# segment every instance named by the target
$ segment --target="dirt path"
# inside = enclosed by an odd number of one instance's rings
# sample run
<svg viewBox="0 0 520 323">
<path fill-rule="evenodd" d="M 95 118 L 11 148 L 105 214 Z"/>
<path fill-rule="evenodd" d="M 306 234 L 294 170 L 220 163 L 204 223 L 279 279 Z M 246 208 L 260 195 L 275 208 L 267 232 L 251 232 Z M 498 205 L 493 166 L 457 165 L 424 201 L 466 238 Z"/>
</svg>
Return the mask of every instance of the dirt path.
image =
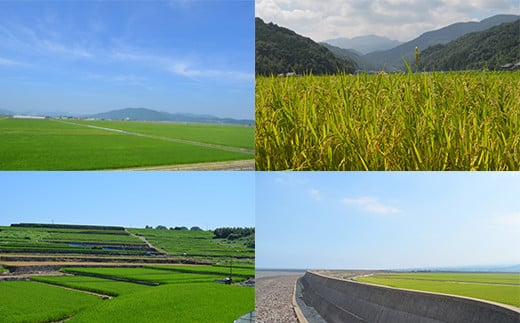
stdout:
<svg viewBox="0 0 520 323">
<path fill-rule="evenodd" d="M 64 273 L 56 271 L 52 271 L 48 272 L 30 273 L 25 273 L 21 274 L 13 273 L 0 274 L 0 281 L 5 280 L 3 281 L 14 280 L 25 280 L 29 278 L 29 277 L 46 276 L 61 276 L 65 275 Z"/>
<path fill-rule="evenodd" d="M 255 161 L 253 158 L 248 160 L 227 161 L 221 162 L 214 162 L 200 163 L 177 165 L 148 166 L 131 168 L 114 169 L 118 171 L 120 170 L 143 171 L 155 170 L 164 171 L 168 170 L 175 171 L 190 171 L 194 170 L 199 171 L 230 170 L 236 170 L 251 171 L 255 170 Z"/>
<path fill-rule="evenodd" d="M 144 236 L 138 235 L 135 234 L 127 230 L 127 228 L 123 229 L 130 235 L 134 237 L 139 239 L 145 243 L 150 249 L 155 250 L 164 254 L 167 254 L 167 252 L 151 244 Z"/>
</svg>

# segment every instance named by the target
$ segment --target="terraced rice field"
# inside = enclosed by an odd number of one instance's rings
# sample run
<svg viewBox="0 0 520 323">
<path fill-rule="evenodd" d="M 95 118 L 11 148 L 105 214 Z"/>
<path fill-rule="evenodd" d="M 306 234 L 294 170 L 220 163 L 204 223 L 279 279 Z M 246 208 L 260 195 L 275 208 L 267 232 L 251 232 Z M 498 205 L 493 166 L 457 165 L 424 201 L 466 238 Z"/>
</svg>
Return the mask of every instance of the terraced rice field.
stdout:
<svg viewBox="0 0 520 323">
<path fill-rule="evenodd" d="M 205 258 L 214 257 L 224 258 L 229 256 L 254 258 L 254 249 L 245 247 L 243 244 L 230 242 L 222 239 L 213 239 L 213 233 L 208 231 L 168 230 L 140 229 L 133 228 L 128 230 L 133 233 L 144 237 L 155 246 L 169 253 L 170 254 L 196 256 Z"/>
<path fill-rule="evenodd" d="M 67 318 L 91 306 L 101 305 L 102 300 L 98 297 L 53 286 L 44 285 L 36 282 L 20 281 L 11 281 L 7 282 L 0 282 L 0 315 L 2 322 L 9 322 L 13 323 L 24 322 L 56 322 L 62 319 Z"/>
<path fill-rule="evenodd" d="M 213 280 L 221 279 L 223 275 L 214 275 L 191 273 L 183 273 L 145 268 L 77 268 L 64 270 L 69 273 L 82 273 L 77 276 L 33 277 L 28 281 L 0 282 L 0 296 L 3 300 L 0 305 L 0 315 L 9 322 L 52 322 L 71 317 L 71 322 L 119 322 L 123 321 L 134 322 L 231 322 L 240 316 L 254 309 L 254 288 L 240 286 L 219 284 Z M 125 282 L 114 280 L 122 278 L 159 283 L 159 286 L 148 286 L 131 282 Z M 103 301 L 99 296 L 84 293 L 80 291 L 91 292 L 114 297 Z M 88 277 L 83 274 L 94 274 L 100 277 Z"/>
<path fill-rule="evenodd" d="M 134 255 L 146 253 L 146 246 L 143 241 L 123 230 L 82 229 L 66 228 L 24 227 L 0 227 L 0 252 L 34 252 L 89 253 L 93 252 L 110 254 L 114 253 Z M 128 247 L 126 249 L 106 248 L 110 246 L 114 247 L 119 245 Z"/>
<path fill-rule="evenodd" d="M 400 288 L 433 292 L 463 296 L 476 298 L 520 307 L 520 274 L 484 273 L 393 273 L 389 274 L 376 274 L 372 276 L 359 276 L 354 279 L 364 282 Z"/>
<path fill-rule="evenodd" d="M 130 168 L 150 166 L 176 165 L 253 159 L 254 128 L 250 127 L 215 125 L 191 125 L 168 123 L 115 122 L 98 123 L 100 126 L 91 127 L 85 122 L 73 122 L 49 119 L 41 120 L 0 118 L 0 152 L 0 170 L 89 170 Z M 106 130 L 101 126 L 114 127 Z"/>
</svg>

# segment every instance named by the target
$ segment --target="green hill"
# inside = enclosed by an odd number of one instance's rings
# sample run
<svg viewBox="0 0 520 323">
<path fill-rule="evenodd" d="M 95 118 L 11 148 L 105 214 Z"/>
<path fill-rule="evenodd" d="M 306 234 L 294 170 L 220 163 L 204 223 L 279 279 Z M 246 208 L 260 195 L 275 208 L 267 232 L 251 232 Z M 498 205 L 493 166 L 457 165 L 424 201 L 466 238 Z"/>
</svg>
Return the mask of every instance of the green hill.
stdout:
<svg viewBox="0 0 520 323">
<path fill-rule="evenodd" d="M 273 75 L 289 73 L 290 72 L 300 74 L 311 72 L 314 74 L 333 74 L 339 71 L 354 72 L 356 68 L 353 62 L 336 58 L 329 50 L 310 39 L 297 34 L 295 32 L 272 23 L 266 24 L 261 18 L 256 18 L 255 21 L 256 42 L 255 69 L 257 75 Z"/>
<path fill-rule="evenodd" d="M 516 63 L 520 62 L 520 18 L 514 22 L 502 24 L 484 31 L 467 34 L 445 45 L 438 45 L 427 48 L 420 54 L 420 69 L 429 71 L 448 70 L 485 69 L 495 69 L 507 63 Z"/>
<path fill-rule="evenodd" d="M 405 57 L 409 62 L 414 60 L 415 47 L 418 46 L 421 51 L 431 46 L 442 44 L 446 44 L 468 33 L 483 31 L 503 23 L 511 22 L 517 20 L 520 16 L 516 15 L 496 15 L 478 22 L 471 22 L 457 23 L 449 25 L 440 29 L 427 32 L 414 39 L 389 50 L 373 52 L 363 56 L 363 58 L 374 64 L 380 69 L 392 70 L 396 69 L 403 69 L 403 64 L 402 57 Z M 519 32 L 517 28 L 517 37 Z"/>
<path fill-rule="evenodd" d="M 181 122 L 196 123 L 219 124 L 225 124 L 248 125 L 254 124 L 254 120 L 226 118 L 221 118 L 210 115 L 203 115 L 184 113 L 175 113 L 161 112 L 145 108 L 126 108 L 124 109 L 114 110 L 87 116 L 88 117 L 97 119 L 120 120 L 147 121 L 160 121 Z"/>
</svg>

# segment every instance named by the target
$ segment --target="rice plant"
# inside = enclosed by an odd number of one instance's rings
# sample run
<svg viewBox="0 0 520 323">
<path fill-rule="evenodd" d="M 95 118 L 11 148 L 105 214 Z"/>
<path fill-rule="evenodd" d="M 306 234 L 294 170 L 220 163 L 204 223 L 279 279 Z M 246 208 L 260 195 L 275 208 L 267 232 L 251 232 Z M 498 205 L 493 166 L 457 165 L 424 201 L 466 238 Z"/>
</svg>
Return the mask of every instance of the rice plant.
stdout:
<svg viewBox="0 0 520 323">
<path fill-rule="evenodd" d="M 449 73 L 364 74 L 358 75 L 343 74 L 326 76 L 308 75 L 288 78 L 274 77 L 256 77 L 256 170 L 520 170 L 520 72 L 454 72 Z"/>
</svg>

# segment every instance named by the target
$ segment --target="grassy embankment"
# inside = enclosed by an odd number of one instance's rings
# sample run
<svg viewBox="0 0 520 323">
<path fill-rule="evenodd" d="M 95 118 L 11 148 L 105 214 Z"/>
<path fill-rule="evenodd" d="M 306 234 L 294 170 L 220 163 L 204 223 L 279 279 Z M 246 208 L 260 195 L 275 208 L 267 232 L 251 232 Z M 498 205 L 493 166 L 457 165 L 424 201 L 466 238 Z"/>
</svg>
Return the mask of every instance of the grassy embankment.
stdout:
<svg viewBox="0 0 520 323">
<path fill-rule="evenodd" d="M 117 129 L 127 129 L 148 136 L 140 136 L 86 127 L 81 125 L 64 123 L 58 120 L 37 120 L 2 118 L 0 122 L 0 135 L 4 138 L 0 142 L 0 169 L 7 170 L 89 170 L 127 168 L 150 166 L 173 165 L 251 159 L 253 155 L 248 153 L 173 141 L 177 139 L 227 146 L 234 148 L 252 147 L 254 140 L 254 128 L 217 125 L 212 126 L 188 125 L 170 123 L 106 122 L 98 125 L 111 126 Z"/>
<path fill-rule="evenodd" d="M 377 274 L 373 276 L 357 277 L 356 280 L 376 284 L 400 288 L 433 292 L 471 297 L 520 307 L 520 274 L 484 273 L 394 273 L 390 274 Z"/>
<path fill-rule="evenodd" d="M 443 73 L 358 75 L 306 76 L 289 78 L 269 77 L 256 77 L 256 170 L 504 170 L 520 170 L 520 72 L 452 72 Z"/>
</svg>

